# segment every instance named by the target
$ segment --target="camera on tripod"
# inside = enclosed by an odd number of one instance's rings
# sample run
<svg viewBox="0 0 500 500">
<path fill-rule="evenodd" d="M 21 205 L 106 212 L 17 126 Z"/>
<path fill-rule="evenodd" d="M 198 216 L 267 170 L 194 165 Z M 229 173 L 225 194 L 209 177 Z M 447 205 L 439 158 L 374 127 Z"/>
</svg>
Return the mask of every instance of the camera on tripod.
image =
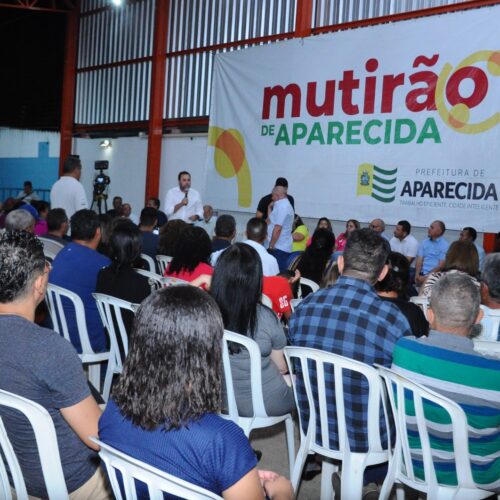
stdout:
<svg viewBox="0 0 500 500">
<path fill-rule="evenodd" d="M 99 171 L 99 174 L 96 175 L 93 186 L 94 188 L 94 196 L 103 195 L 111 181 L 109 176 L 105 175 L 103 171 L 109 169 L 109 161 L 95 161 L 94 169 Z"/>
<path fill-rule="evenodd" d="M 107 212 L 107 188 L 111 181 L 110 177 L 103 172 L 109 168 L 109 161 L 104 160 L 102 161 L 95 161 L 94 167 L 99 173 L 95 176 L 93 184 L 93 199 L 92 208 L 96 202 L 97 203 L 98 213 L 101 214 L 102 212 L 101 202 L 104 201 L 104 207 Z"/>
</svg>

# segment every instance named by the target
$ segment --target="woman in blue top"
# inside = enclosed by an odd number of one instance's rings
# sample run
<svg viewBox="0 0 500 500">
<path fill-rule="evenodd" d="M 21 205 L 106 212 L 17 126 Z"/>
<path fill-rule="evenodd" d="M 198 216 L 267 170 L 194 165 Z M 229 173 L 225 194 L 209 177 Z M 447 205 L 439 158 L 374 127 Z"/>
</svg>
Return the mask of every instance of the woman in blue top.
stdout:
<svg viewBox="0 0 500 500">
<path fill-rule="evenodd" d="M 125 361 L 122 375 L 99 422 L 99 436 L 102 441 L 129 455 L 182 479 L 230 499 L 245 498 L 263 498 L 262 482 L 265 492 L 272 498 L 291 498 L 290 482 L 272 473 L 258 473 L 255 467 L 256 459 L 248 441 L 241 429 L 233 422 L 219 418 L 221 386 L 221 348 L 223 329 L 221 316 L 213 299 L 203 291 L 191 286 L 175 286 L 157 291 L 144 300 L 137 312 L 130 341 L 128 357 Z M 149 498 L 146 486 L 138 484 L 138 498 Z"/>
</svg>

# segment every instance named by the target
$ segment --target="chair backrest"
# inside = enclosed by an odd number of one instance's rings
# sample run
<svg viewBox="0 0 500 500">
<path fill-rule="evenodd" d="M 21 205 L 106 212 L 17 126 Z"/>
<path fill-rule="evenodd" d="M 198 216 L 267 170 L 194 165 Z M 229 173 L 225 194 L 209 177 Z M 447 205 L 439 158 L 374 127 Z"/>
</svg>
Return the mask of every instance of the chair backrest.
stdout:
<svg viewBox="0 0 500 500">
<path fill-rule="evenodd" d="M 128 353 L 128 333 L 123 322 L 122 311 L 127 310 L 135 313 L 139 305 L 128 302 L 118 298 L 103 294 L 97 293 L 92 293 L 94 298 L 102 321 L 110 337 L 111 351 L 114 357 L 115 365 L 115 370 L 121 372 L 123 367 L 123 363 L 118 342 L 119 337 L 124 350 L 125 357 Z"/>
<path fill-rule="evenodd" d="M 53 260 L 60 250 L 64 248 L 64 245 L 53 240 L 49 239 L 39 236 L 38 239 L 43 243 L 43 247 L 44 255 L 49 258 Z"/>
<path fill-rule="evenodd" d="M 156 267 L 155 260 L 147 254 L 142 253 L 141 252 L 140 257 L 148 266 L 148 270 L 153 273 L 156 273 Z"/>
<path fill-rule="evenodd" d="M 474 346 L 474 350 L 481 353 L 486 355 L 495 357 L 500 359 L 500 341 L 492 340 L 484 340 L 480 338 L 473 339 Z"/>
<path fill-rule="evenodd" d="M 344 400 L 344 375 L 361 375 L 368 383 L 367 425 L 368 445 L 368 452 L 383 452 L 380 434 L 380 411 L 382 403 L 382 385 L 376 370 L 367 364 L 335 354 L 312 348 L 298 347 L 285 347 L 284 352 L 291 374 L 295 367 L 296 378 L 292 376 L 294 393 L 301 423 L 301 429 L 307 429 L 312 435 L 311 449 L 324 455 L 335 458 L 335 453 L 343 453 L 349 451 L 350 447 L 346 421 L 346 413 L 354 410 L 345 407 Z M 333 371 L 334 390 L 330 390 L 329 395 L 335 399 L 335 412 L 327 402 L 327 381 L 325 376 Z M 330 427 L 329 420 L 334 421 L 337 428 L 338 442 L 338 449 L 334 450 L 330 446 Z M 305 408 L 297 393 L 297 376 L 301 379 L 307 398 L 308 408 Z M 304 415 L 308 415 L 308 422 L 303 422 Z M 319 442 L 317 429 L 319 429 Z"/>
<path fill-rule="evenodd" d="M 226 330 L 224 330 L 223 343 L 223 368 L 227 395 L 228 409 L 228 414 L 232 421 L 237 421 L 238 417 L 238 413 L 230 361 L 230 354 L 228 344 L 230 342 L 237 344 L 243 349 L 248 351 L 250 359 L 250 372 L 253 412 L 255 417 L 267 417 L 264 402 L 262 388 L 262 379 L 261 356 L 260 348 L 254 340 L 246 336 Z"/>
<path fill-rule="evenodd" d="M 53 421 L 46 409 L 34 402 L 6 391 L 0 390 L 0 407 L 7 407 L 21 412 L 28 420 L 33 429 L 48 497 L 52 499 L 69 498 L 62 469 L 56 435 Z M 7 472 L 6 465 L 10 471 L 15 492 L 18 499 L 26 499 L 28 496 L 21 468 L 13 447 L 8 437 L 4 422 L 0 416 L 0 464 L 0 498 L 8 500 L 12 498 Z"/>
<path fill-rule="evenodd" d="M 396 462 L 396 477 L 402 477 L 411 483 L 418 484 L 419 491 L 428 491 L 436 488 L 439 484 L 437 480 L 433 454 L 442 458 L 443 453 L 432 449 L 429 429 L 434 430 L 440 441 L 446 431 L 440 423 L 431 421 L 427 415 L 430 406 L 434 415 L 438 412 L 446 412 L 451 420 L 450 424 L 446 426 L 452 434 L 453 449 L 446 452 L 447 458 L 454 461 L 456 469 L 458 484 L 457 488 L 477 488 L 472 476 L 469 455 L 468 428 L 466 415 L 457 403 L 428 389 L 385 367 L 377 366 L 378 371 L 385 384 L 385 392 L 391 407 L 396 427 L 396 444 L 393 458 Z M 423 462 L 423 475 L 416 476 L 413 464 L 415 459 Z M 418 451 L 410 446 L 410 439 L 413 443 L 417 432 L 420 445 Z M 426 489 L 421 487 L 426 484 Z"/>
<path fill-rule="evenodd" d="M 67 340 L 71 342 L 66 314 L 68 314 L 63 305 L 63 300 L 70 301 L 75 314 L 77 329 L 83 355 L 90 354 L 95 354 L 91 346 L 87 329 L 84 306 L 82 300 L 76 293 L 53 284 L 49 283 L 47 288 L 46 301 L 53 325 L 53 329 Z"/>
<path fill-rule="evenodd" d="M 266 306 L 272 309 L 273 307 L 272 301 L 270 297 L 264 294 L 262 294 L 261 297 L 261 303 Z"/>
<path fill-rule="evenodd" d="M 311 293 L 317 292 L 316 291 L 320 288 L 318 284 L 312 280 L 302 277 L 301 277 L 299 282 L 298 293 L 298 297 L 296 298 L 302 298 L 302 290 L 301 285 L 307 286 L 311 289 Z"/>
<path fill-rule="evenodd" d="M 298 298 L 296 299 L 292 299 L 290 302 L 291 307 L 292 311 L 293 313 L 297 307 L 302 301 L 304 299 Z"/>
<path fill-rule="evenodd" d="M 163 283 L 163 278 L 158 274 L 157 273 L 141 269 L 135 268 L 134 271 L 148 278 L 148 281 L 152 291 L 154 291 L 160 289 L 164 286 Z"/>
<path fill-rule="evenodd" d="M 169 263 L 173 260 L 173 256 L 160 255 L 156 255 L 156 259 L 159 265 L 160 270 L 160 274 L 163 276 Z"/>
<path fill-rule="evenodd" d="M 147 485 L 150 500 L 162 500 L 164 492 L 182 498 L 187 498 L 195 500 L 216 499 L 221 499 L 221 497 L 207 490 L 171 475 L 125 454 L 94 438 L 90 439 L 100 446 L 99 454 L 106 467 L 108 475 L 115 497 L 119 500 L 126 499 L 137 500 L 135 479 Z M 117 469 L 121 475 L 121 482 L 117 476 Z M 123 495 L 119 483 L 123 485 Z"/>
<path fill-rule="evenodd" d="M 191 285 L 191 282 L 174 277 L 162 277 L 161 279 L 164 287 L 180 285 Z"/>
<path fill-rule="evenodd" d="M 414 296 L 410 298 L 410 302 L 411 302 L 419 306 L 422 310 L 424 314 L 426 319 L 428 320 L 429 299 L 427 297 L 419 296 Z"/>
<path fill-rule="evenodd" d="M 492 309 L 483 305 L 481 305 L 484 315 L 481 324 L 483 327 L 481 334 L 477 338 L 482 340 L 497 341 L 499 332 L 500 324 L 500 309 Z"/>
</svg>

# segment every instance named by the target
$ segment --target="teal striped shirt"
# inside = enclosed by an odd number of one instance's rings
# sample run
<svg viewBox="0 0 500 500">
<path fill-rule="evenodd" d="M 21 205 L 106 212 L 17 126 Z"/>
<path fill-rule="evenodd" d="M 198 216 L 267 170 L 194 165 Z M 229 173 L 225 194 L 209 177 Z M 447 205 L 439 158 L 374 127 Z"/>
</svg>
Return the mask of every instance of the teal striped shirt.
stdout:
<svg viewBox="0 0 500 500">
<path fill-rule="evenodd" d="M 393 356 L 393 369 L 402 375 L 458 403 L 467 415 L 469 438 L 469 447 L 473 477 L 478 485 L 492 491 L 500 489 L 500 359 L 491 358 L 477 353 L 473 348 L 473 342 L 468 338 L 448 333 L 431 331 L 428 337 L 404 337 L 397 342 Z M 434 461 L 438 481 L 442 484 L 456 485 L 457 483 L 448 413 L 428 401 L 423 407 L 427 420 L 437 424 L 431 432 L 431 445 L 434 450 L 439 450 Z M 419 454 L 420 444 L 416 427 L 408 426 L 408 433 L 412 454 L 414 470 L 417 477 L 424 478 L 423 463 Z M 409 393 L 405 402 L 407 414 L 414 417 L 413 402 Z"/>
</svg>

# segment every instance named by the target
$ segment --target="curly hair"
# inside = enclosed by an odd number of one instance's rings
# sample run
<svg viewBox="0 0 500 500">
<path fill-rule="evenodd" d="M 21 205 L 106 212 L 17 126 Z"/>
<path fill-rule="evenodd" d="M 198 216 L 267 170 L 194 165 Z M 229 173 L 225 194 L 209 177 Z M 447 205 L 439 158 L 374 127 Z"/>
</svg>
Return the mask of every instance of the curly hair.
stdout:
<svg viewBox="0 0 500 500">
<path fill-rule="evenodd" d="M 43 245 L 33 234 L 22 231 L 5 231 L 0 238 L 0 303 L 10 303 L 27 294 L 35 279 L 43 273 L 45 269 L 45 259 L 43 251 Z"/>
<path fill-rule="evenodd" d="M 112 395 L 122 414 L 136 425 L 149 431 L 163 425 L 167 430 L 177 429 L 201 418 L 204 414 L 219 412 L 221 403 L 221 343 L 224 329 L 220 313 L 215 302 L 206 292 L 191 286 L 175 286 L 158 290 L 143 301 L 137 312 L 130 339 L 129 352 L 124 364 L 122 373 Z"/>
<path fill-rule="evenodd" d="M 210 239 L 207 233 L 203 228 L 195 226 L 188 226 L 180 235 L 175 248 L 172 261 L 168 270 L 169 274 L 184 272 L 192 272 L 201 262 L 209 264 L 209 261 L 212 249 Z"/>
<path fill-rule="evenodd" d="M 158 254 L 162 255 L 173 256 L 175 252 L 175 247 L 180 236 L 183 231 L 190 226 L 184 221 L 179 219 L 169 221 L 161 227 L 159 237 Z"/>
</svg>

